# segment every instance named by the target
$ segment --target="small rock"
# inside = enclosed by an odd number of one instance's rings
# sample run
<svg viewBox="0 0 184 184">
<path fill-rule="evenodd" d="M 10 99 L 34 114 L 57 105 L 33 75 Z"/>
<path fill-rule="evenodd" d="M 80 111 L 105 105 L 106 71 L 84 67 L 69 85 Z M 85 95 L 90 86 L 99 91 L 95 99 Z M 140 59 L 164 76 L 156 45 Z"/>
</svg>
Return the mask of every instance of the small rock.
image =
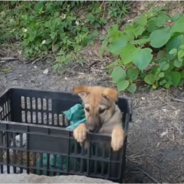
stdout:
<svg viewBox="0 0 184 184">
<path fill-rule="evenodd" d="M 107 17 L 107 20 L 111 19 L 111 16 L 109 14 Z"/>
<path fill-rule="evenodd" d="M 46 74 L 47 75 L 49 71 L 49 69 L 45 69 L 43 72 L 43 74 Z"/>
<path fill-rule="evenodd" d="M 168 130 L 164 131 L 166 132 L 162 132 L 160 136 L 161 138 L 168 134 Z"/>
<path fill-rule="evenodd" d="M 178 115 L 180 111 L 180 109 L 179 109 L 175 111 L 175 115 Z"/>
<path fill-rule="evenodd" d="M 106 32 L 103 28 L 102 33 L 102 35 L 106 35 Z"/>
<path fill-rule="evenodd" d="M 168 110 L 164 108 L 165 109 L 161 109 L 165 112 L 169 111 Z"/>
<path fill-rule="evenodd" d="M 34 68 L 37 69 L 37 66 L 34 65 Z"/>
<path fill-rule="evenodd" d="M 145 100 L 145 97 L 141 97 L 141 100 Z"/>
</svg>

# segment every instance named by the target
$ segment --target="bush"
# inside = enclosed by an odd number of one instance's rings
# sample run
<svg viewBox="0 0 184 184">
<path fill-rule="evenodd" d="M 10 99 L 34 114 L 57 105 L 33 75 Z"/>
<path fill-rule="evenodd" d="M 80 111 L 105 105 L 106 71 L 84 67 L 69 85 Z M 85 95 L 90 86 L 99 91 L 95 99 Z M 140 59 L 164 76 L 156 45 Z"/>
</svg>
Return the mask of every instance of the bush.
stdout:
<svg viewBox="0 0 184 184">
<path fill-rule="evenodd" d="M 117 84 L 118 91 L 124 91 L 126 90 L 132 93 L 135 93 L 137 86 L 137 81 L 143 80 L 149 86 L 153 89 L 161 87 L 169 89 L 172 86 L 182 86 L 184 82 L 184 36 L 184 15 L 169 16 L 164 10 L 160 8 L 161 9 L 154 9 L 140 16 L 130 24 L 124 27 L 122 31 L 119 30 L 118 25 L 115 25 L 108 30 L 108 34 L 103 43 L 101 51 L 102 55 L 107 50 L 115 56 L 116 60 L 110 65 L 106 68 L 111 72 L 113 82 Z"/>
<path fill-rule="evenodd" d="M 114 21 L 118 17 L 122 21 L 122 15 L 127 12 L 128 7 L 126 2 L 98 2 L 76 1 L 59 1 L 49 2 L 45 1 L 33 2 L 26 2 L 12 1 L 10 2 L 0 2 L 0 8 L 1 10 L 0 19 L 4 21 L 0 23 L 0 31 L 1 35 L 0 42 L 3 42 L 11 37 L 22 42 L 22 46 L 24 54 L 27 59 L 42 57 L 50 53 L 56 56 L 56 62 L 55 69 L 58 69 L 60 63 L 67 63 L 72 60 L 80 58 L 78 51 L 85 46 L 93 44 L 94 40 L 99 37 L 98 30 L 108 21 L 104 18 L 104 14 L 108 13 Z M 104 12 L 104 4 L 109 11 Z M 117 15 L 112 11 L 117 9 Z"/>
</svg>

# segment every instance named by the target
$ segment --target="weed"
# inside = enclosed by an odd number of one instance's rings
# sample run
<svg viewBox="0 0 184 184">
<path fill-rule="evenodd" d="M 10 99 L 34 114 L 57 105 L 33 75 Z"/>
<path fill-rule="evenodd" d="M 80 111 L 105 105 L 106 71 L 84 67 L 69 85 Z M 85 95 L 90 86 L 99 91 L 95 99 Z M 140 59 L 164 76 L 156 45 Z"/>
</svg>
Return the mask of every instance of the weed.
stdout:
<svg viewBox="0 0 184 184">
<path fill-rule="evenodd" d="M 60 65 L 64 63 L 68 63 L 74 60 L 81 62 L 81 59 L 77 53 L 84 47 L 93 43 L 100 36 L 98 32 L 107 21 L 104 17 L 104 9 L 101 5 L 103 3 L 107 3 L 109 7 L 107 11 L 114 17 L 126 14 L 127 5 L 123 4 L 119 5 L 119 2 L 114 3 L 110 2 L 100 2 L 76 1 L 40 1 L 36 2 L 32 1 L 28 2 L 20 1 L 11 1 L 9 2 L 0 2 L 0 19 L 2 20 L 0 23 L 0 31 L 1 35 L 0 39 L 0 43 L 7 41 L 11 38 L 22 42 L 22 47 L 24 55 L 27 59 L 42 57 L 48 54 L 53 54 L 56 58 L 56 63 L 54 67 L 56 71 L 60 69 Z M 117 16 L 114 12 L 117 11 Z"/>
<path fill-rule="evenodd" d="M 117 24 L 119 24 L 123 22 L 123 18 L 122 17 L 127 14 L 129 10 L 129 6 L 127 2 L 125 1 L 112 1 L 108 3 L 110 11 L 108 12 L 112 19 L 116 21 Z"/>
<path fill-rule="evenodd" d="M 184 15 L 177 15 L 172 17 L 168 15 L 165 11 L 160 8 L 152 9 L 146 13 L 140 16 L 131 24 L 126 26 L 123 31 L 118 30 L 118 25 L 115 25 L 108 30 L 108 34 L 103 43 L 101 50 L 101 55 L 106 49 L 110 52 L 115 56 L 117 60 L 106 68 L 111 71 L 112 81 L 117 84 L 118 91 L 124 91 L 126 90 L 132 93 L 136 91 L 137 86 L 136 85 L 136 80 L 144 80 L 152 89 L 156 89 L 160 87 L 169 88 L 172 86 L 179 86 L 183 85 L 184 81 L 184 70 L 183 72 L 184 64 Z"/>
</svg>

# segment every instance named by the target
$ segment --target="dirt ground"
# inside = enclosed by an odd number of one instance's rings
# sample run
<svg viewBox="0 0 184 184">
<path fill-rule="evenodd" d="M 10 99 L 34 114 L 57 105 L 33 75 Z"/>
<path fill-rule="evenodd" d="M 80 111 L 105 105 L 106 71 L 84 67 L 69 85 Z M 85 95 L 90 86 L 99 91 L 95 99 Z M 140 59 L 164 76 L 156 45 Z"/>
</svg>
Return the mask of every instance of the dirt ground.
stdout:
<svg viewBox="0 0 184 184">
<path fill-rule="evenodd" d="M 122 93 L 122 95 L 128 95 L 131 97 L 133 104 L 133 121 L 130 125 L 129 129 L 127 155 L 127 170 L 125 176 L 125 181 L 130 183 L 165 182 L 179 183 L 184 182 L 184 122 L 183 124 L 184 116 L 183 110 L 184 108 L 184 92 L 183 88 L 179 89 L 171 89 L 170 91 L 162 90 L 150 91 L 144 86 L 140 86 L 136 94 L 132 95 Z M 81 85 L 93 85 L 114 86 L 107 75 L 104 71 L 104 67 L 107 62 L 111 62 L 111 58 L 106 58 L 100 59 L 97 52 L 98 50 L 98 46 L 92 46 L 94 47 L 84 49 L 84 56 L 85 60 L 83 68 L 78 64 L 72 64 L 69 71 L 64 75 L 58 75 L 52 71 L 52 67 L 49 61 L 38 61 L 34 63 L 30 63 L 26 64 L 21 61 L 4 62 L 0 67 L 0 92 L 2 92 L 6 89 L 12 87 L 21 87 L 28 88 L 47 89 L 71 92 L 73 86 L 80 84 Z M 172 7 L 171 1 L 164 5 L 164 2 L 154 2 L 156 6 L 163 5 L 168 7 L 171 14 L 179 13 L 183 12 L 183 6 L 182 2 L 172 2 L 176 5 Z M 154 6 L 149 2 L 140 3 L 136 5 L 129 18 L 131 19 L 134 12 L 134 17 L 144 11 L 146 11 L 145 7 Z M 8 52 L 2 56 L 7 57 L 13 56 Z M 48 68 L 48 74 L 46 71 Z"/>
</svg>

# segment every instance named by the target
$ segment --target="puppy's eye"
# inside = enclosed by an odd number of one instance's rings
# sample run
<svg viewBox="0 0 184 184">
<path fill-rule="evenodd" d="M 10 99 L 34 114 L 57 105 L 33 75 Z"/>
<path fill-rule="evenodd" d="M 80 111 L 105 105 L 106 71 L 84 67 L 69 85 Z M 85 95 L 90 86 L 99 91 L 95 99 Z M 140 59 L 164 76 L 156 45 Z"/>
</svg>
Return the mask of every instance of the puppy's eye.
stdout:
<svg viewBox="0 0 184 184">
<path fill-rule="evenodd" d="M 101 113 L 105 112 L 106 109 L 99 109 L 99 114 L 103 114 Z"/>
<path fill-rule="evenodd" d="M 88 113 L 89 112 L 89 108 L 86 107 L 85 109 Z"/>
</svg>

